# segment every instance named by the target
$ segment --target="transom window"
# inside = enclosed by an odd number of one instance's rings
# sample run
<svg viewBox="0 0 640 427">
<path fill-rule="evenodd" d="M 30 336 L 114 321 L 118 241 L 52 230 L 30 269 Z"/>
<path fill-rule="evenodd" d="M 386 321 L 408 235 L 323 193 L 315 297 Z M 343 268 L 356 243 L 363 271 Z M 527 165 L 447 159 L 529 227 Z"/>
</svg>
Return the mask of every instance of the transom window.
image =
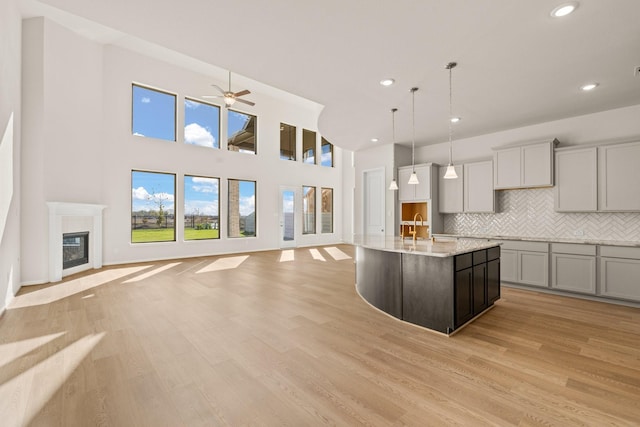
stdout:
<svg viewBox="0 0 640 427">
<path fill-rule="evenodd" d="M 321 139 L 321 166 L 332 167 L 334 166 L 333 157 L 333 144 L 329 143 L 323 136 Z"/>
<path fill-rule="evenodd" d="M 316 132 L 303 129 L 303 162 L 309 164 L 316 164 L 316 158 L 315 154 L 316 148 Z"/>
<path fill-rule="evenodd" d="M 296 127 L 284 123 L 280 123 L 280 158 L 284 160 L 296 160 Z"/>
<path fill-rule="evenodd" d="M 161 139 L 169 141 L 176 141 L 176 95 L 134 84 L 132 86 L 132 135 Z"/>
<path fill-rule="evenodd" d="M 186 98 L 184 104 L 185 110 L 184 142 L 187 144 L 213 148 L 219 148 L 220 107 L 210 104 Z"/>
<path fill-rule="evenodd" d="M 228 150 L 254 154 L 257 154 L 256 129 L 257 117 L 246 113 L 243 113 L 229 109 L 228 112 L 227 136 Z"/>
</svg>

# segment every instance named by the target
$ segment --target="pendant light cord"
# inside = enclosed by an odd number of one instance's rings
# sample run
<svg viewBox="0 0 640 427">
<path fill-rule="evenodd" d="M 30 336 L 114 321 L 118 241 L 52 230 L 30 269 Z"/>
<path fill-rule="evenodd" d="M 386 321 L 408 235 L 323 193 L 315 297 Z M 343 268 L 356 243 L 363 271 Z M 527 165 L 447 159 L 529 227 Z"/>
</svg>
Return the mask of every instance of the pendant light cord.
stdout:
<svg viewBox="0 0 640 427">
<path fill-rule="evenodd" d="M 415 87 L 411 89 L 412 95 L 412 172 L 415 173 L 415 92 L 419 89 Z"/>
</svg>

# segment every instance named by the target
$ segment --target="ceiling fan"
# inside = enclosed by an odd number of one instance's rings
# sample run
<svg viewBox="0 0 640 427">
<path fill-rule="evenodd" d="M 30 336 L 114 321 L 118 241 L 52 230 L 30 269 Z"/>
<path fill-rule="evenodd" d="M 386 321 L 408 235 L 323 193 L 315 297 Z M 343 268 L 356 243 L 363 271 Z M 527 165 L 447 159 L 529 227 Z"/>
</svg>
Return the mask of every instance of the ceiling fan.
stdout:
<svg viewBox="0 0 640 427">
<path fill-rule="evenodd" d="M 216 85 L 211 85 L 220 91 L 221 95 L 205 95 L 201 97 L 206 98 L 223 98 L 226 107 L 228 108 L 232 106 L 236 101 L 252 106 L 256 105 L 254 102 L 240 98 L 240 97 L 252 93 L 248 90 L 244 90 L 237 92 L 232 92 L 231 87 L 231 73 L 229 70 L 229 90 L 227 91 Z"/>
</svg>

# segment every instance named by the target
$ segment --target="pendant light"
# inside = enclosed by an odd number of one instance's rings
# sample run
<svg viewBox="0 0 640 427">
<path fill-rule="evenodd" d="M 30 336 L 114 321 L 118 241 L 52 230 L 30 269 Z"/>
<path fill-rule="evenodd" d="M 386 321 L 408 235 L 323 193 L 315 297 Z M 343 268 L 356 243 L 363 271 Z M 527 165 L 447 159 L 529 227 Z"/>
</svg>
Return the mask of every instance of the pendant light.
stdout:
<svg viewBox="0 0 640 427">
<path fill-rule="evenodd" d="M 414 87 L 409 90 L 412 92 L 412 132 L 413 130 L 412 139 L 412 173 L 408 181 L 408 184 L 415 185 L 419 184 L 419 180 L 415 171 L 415 92 L 419 89 L 416 87 Z"/>
<path fill-rule="evenodd" d="M 458 177 L 455 171 L 455 169 L 452 163 L 452 120 L 453 116 L 452 109 L 452 69 L 458 64 L 455 62 L 449 62 L 445 68 L 449 70 L 449 135 L 449 163 L 445 172 L 444 179 L 457 179 Z"/>
<path fill-rule="evenodd" d="M 392 115 L 392 138 L 394 146 L 395 146 L 396 141 L 395 140 L 395 113 L 397 112 L 397 108 L 393 108 L 391 109 Z M 393 169 L 393 178 L 390 184 L 389 189 L 390 190 L 398 190 L 399 188 L 397 184 L 397 182 L 395 178 L 395 166 Z"/>
</svg>

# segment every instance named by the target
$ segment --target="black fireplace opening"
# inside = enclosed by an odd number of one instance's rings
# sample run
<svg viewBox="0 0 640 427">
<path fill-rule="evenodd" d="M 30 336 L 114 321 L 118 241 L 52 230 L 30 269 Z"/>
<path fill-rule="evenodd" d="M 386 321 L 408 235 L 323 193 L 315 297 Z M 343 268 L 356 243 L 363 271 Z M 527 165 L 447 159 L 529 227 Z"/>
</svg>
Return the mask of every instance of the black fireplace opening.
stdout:
<svg viewBox="0 0 640 427">
<path fill-rule="evenodd" d="M 79 232 L 75 233 L 67 233 L 63 234 L 63 269 L 66 269 L 88 263 L 89 261 L 89 232 Z"/>
</svg>

